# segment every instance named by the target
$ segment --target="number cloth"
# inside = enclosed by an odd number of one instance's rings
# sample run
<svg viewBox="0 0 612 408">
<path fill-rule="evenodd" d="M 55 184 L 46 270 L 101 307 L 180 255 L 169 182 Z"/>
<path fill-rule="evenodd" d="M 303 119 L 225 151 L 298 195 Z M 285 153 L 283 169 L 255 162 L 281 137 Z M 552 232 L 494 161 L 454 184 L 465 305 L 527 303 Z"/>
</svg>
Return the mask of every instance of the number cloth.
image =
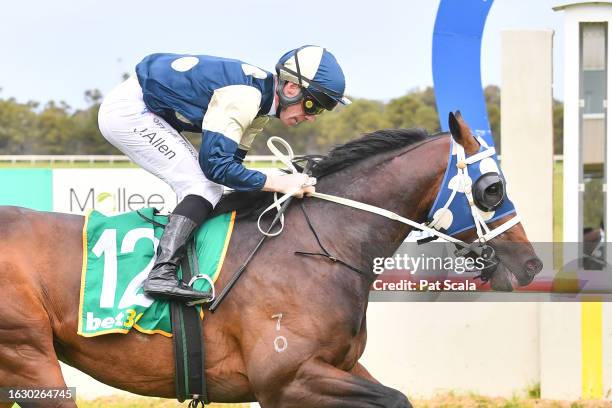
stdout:
<svg viewBox="0 0 612 408">
<path fill-rule="evenodd" d="M 170 309 L 168 301 L 153 299 L 143 294 L 142 284 L 154 264 L 155 252 L 163 230 L 144 219 L 135 212 L 112 216 L 106 216 L 93 210 L 87 215 L 83 230 L 83 260 L 80 297 L 78 334 L 85 337 L 91 337 L 111 333 L 127 333 L 133 328 L 143 333 L 158 334 L 171 337 Z M 205 222 L 194 235 L 198 266 L 192 264 L 192 272 L 207 275 L 214 283 L 219 276 L 231 237 L 235 216 L 235 212 L 220 215 Z M 167 223 L 167 217 L 155 215 L 153 207 L 140 210 L 141 214 L 162 224 Z M 201 291 L 210 291 L 210 283 L 204 279 L 199 279 L 194 284 L 194 288 Z M 193 263 L 192 249 L 189 245 L 187 256 Z"/>
</svg>

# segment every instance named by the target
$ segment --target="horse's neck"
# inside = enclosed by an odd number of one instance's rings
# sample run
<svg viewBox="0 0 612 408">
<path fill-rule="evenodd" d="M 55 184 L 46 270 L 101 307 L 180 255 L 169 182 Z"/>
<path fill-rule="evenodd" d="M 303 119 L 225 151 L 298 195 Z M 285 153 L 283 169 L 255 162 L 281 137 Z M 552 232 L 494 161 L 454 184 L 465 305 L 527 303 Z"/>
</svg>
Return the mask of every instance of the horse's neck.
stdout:
<svg viewBox="0 0 612 408">
<path fill-rule="evenodd" d="M 317 191 L 341 196 L 389 210 L 415 221 L 422 222 L 426 220 L 427 213 L 435 198 L 446 167 L 449 139 L 439 139 L 415 148 L 408 152 L 391 154 L 386 161 L 375 160 L 374 158 L 322 179 Z M 317 223 L 327 236 L 337 236 L 341 238 L 333 242 L 334 248 L 340 257 L 349 258 L 361 268 L 369 270 L 375 257 L 390 256 L 395 252 L 410 230 L 409 226 L 389 219 L 385 217 L 333 203 L 319 201 L 311 205 Z"/>
</svg>

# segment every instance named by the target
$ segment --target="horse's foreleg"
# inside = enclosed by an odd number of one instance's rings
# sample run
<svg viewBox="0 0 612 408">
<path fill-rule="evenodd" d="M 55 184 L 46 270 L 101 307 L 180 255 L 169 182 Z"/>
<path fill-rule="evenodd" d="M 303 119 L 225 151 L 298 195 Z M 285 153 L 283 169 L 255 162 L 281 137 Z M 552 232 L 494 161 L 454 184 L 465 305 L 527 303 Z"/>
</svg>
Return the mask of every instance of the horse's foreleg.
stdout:
<svg viewBox="0 0 612 408">
<path fill-rule="evenodd" d="M 0 345 L 0 363 L 7 364 L 0 369 L 0 374 L 4 374 L 0 380 L 0 387 L 20 389 L 29 389 L 33 390 L 54 388 L 55 389 L 65 389 L 66 385 L 62 375 L 60 367 L 52 348 L 47 350 L 46 353 L 42 350 L 38 353 L 32 348 L 26 348 L 23 344 L 14 348 L 15 353 L 10 353 Z M 19 402 L 20 408 L 76 408 L 77 406 L 74 400 L 68 399 L 57 399 L 53 400 L 42 400 L 38 402 Z M 0 408 L 5 408 L 12 407 L 14 403 L 0 403 Z M 6 358 L 11 354 L 16 358 Z"/>
<path fill-rule="evenodd" d="M 0 388 L 30 389 L 67 388 L 53 346 L 53 335 L 49 317 L 33 291 L 28 289 L 28 284 L 20 285 L 4 285 L 3 290 L 3 297 L 12 300 L 0 303 Z M 49 400 L 45 401 L 19 404 L 22 408 L 29 407 L 54 407 L 71 408 L 77 406 L 73 400 Z M 5 275 L 1 273 L 7 269 L 5 264 L 5 269 L 0 271 L 0 282 Z M 20 270 L 14 269 L 11 275 L 16 275 Z"/>
<path fill-rule="evenodd" d="M 25 358 L 22 354 L 19 362 L 16 358 L 7 368 L 12 372 L 4 372 L 5 376 L 0 381 L 0 386 L 8 388 L 25 389 L 32 389 L 32 390 L 53 388 L 58 389 L 62 389 L 66 388 L 59 364 L 55 358 L 54 350 L 50 349 L 47 354 L 42 354 L 36 357 L 33 353 Z M 20 408 L 76 408 L 77 406 L 74 400 L 68 399 L 57 399 L 53 400 L 42 400 L 39 402 L 27 402 L 19 403 Z M 8 408 L 13 406 L 13 403 L 0 403 L 0 408 Z M 7 359 L 0 358 L 1 362 L 8 362 Z M 2 353 L 2 348 L 0 345 L 0 356 Z M 5 371 L 0 369 L 0 373 Z"/>
<path fill-rule="evenodd" d="M 16 347 L 15 359 L 11 365 L 11 360 L 6 358 L 8 354 L 0 345 L 0 363 L 9 363 L 8 367 L 13 371 L 0 369 L 0 373 L 5 374 L 0 381 L 0 387 L 23 389 L 32 389 L 32 390 L 53 388 L 56 389 L 64 389 L 66 386 L 58 361 L 52 348 L 39 354 L 28 348 L 21 346 Z M 77 406 L 73 399 L 58 399 L 54 400 L 46 399 L 41 399 L 40 402 L 27 402 L 19 403 L 20 408 L 36 408 L 40 407 L 67 408 L 73 408 Z M 11 407 L 12 403 L 5 405 L 0 402 L 0 408 Z"/>
<path fill-rule="evenodd" d="M 305 408 L 383 408 L 411 408 L 412 406 L 404 394 L 396 390 L 365 379 L 361 376 L 338 369 L 322 361 L 315 361 L 311 360 L 302 364 L 291 381 L 284 386 L 278 387 L 271 385 L 255 392 L 262 407 Z M 368 371 L 361 366 L 357 369 L 362 375 Z"/>
</svg>

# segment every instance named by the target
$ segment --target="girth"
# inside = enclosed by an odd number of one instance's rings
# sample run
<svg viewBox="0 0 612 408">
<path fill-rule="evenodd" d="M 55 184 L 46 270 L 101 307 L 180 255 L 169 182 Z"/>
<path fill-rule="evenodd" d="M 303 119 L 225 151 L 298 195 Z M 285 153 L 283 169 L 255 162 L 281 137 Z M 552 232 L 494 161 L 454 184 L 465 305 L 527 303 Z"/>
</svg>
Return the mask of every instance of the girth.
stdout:
<svg viewBox="0 0 612 408">
<path fill-rule="evenodd" d="M 173 346 L 175 365 L 175 385 L 177 401 L 181 402 L 192 398 L 189 407 L 196 407 L 200 404 L 208 404 L 205 373 L 205 344 L 203 336 L 199 308 L 188 306 L 182 302 L 174 301 L 170 303 L 173 340 Z M 195 248 L 195 241 L 192 237 L 186 248 L 186 254 L 183 259 L 181 266 L 183 282 L 189 284 L 193 277 L 199 275 L 198 264 Z"/>
<path fill-rule="evenodd" d="M 175 363 L 175 382 L 176 398 L 180 402 L 190 399 L 189 407 L 194 408 L 209 403 L 206 386 L 205 365 L 205 345 L 202 328 L 199 309 L 177 301 L 170 301 L 170 308 L 174 359 Z M 195 245 L 195 240 L 193 236 L 188 242 L 185 249 L 186 253 L 181 264 L 182 276 L 181 280 L 187 284 L 191 283 L 192 279 L 199 276 L 199 268 Z M 156 226 L 163 228 L 165 225 L 147 217 L 137 210 L 138 215 L 142 218 Z"/>
</svg>

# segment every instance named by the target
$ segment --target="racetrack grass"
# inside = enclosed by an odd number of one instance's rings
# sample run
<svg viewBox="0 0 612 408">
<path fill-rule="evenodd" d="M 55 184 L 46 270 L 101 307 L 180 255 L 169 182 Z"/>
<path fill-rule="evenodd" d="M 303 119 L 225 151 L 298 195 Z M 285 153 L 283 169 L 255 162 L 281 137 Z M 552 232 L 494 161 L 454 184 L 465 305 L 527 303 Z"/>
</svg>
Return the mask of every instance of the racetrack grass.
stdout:
<svg viewBox="0 0 612 408">
<path fill-rule="evenodd" d="M 448 393 L 442 393 L 430 399 L 424 400 L 416 399 L 410 400 L 415 408 L 601 408 L 612 407 L 612 401 L 594 400 L 564 401 L 560 401 L 531 398 L 525 398 L 515 397 L 511 398 L 489 397 L 482 396 L 475 394 L 462 394 L 450 392 Z"/>
<path fill-rule="evenodd" d="M 103 397 L 92 400 L 87 400 L 77 399 L 77 404 L 79 408 L 170 408 L 187 407 L 189 401 L 182 403 L 170 399 L 143 397 L 118 397 L 111 396 L 107 397 Z M 250 404 L 246 403 L 240 404 L 220 404 L 215 403 L 205 406 L 208 408 L 250 408 Z M 12 408 L 20 408 L 18 404 L 14 404 Z"/>
<path fill-rule="evenodd" d="M 564 401 L 545 400 L 534 398 L 525 398 L 515 397 L 511 398 L 487 397 L 474 394 L 464 394 L 450 392 L 439 394 L 430 399 L 410 399 L 415 408 L 601 408 L 612 407 L 612 401 L 594 400 Z M 105 397 L 92 400 L 78 400 L 78 407 L 83 408 L 171 408 L 186 407 L 188 402 L 181 403 L 168 399 L 137 397 Z M 209 404 L 207 408 L 249 408 L 250 404 Z"/>
<path fill-rule="evenodd" d="M 78 400 L 78 404 L 79 408 L 170 408 L 187 407 L 189 401 L 185 401 L 184 403 L 179 403 L 178 401 L 169 399 L 136 397 L 105 397 L 89 401 Z M 205 406 L 208 408 L 250 408 L 250 404 L 246 403 L 240 404 L 220 404 L 215 403 Z"/>
</svg>

